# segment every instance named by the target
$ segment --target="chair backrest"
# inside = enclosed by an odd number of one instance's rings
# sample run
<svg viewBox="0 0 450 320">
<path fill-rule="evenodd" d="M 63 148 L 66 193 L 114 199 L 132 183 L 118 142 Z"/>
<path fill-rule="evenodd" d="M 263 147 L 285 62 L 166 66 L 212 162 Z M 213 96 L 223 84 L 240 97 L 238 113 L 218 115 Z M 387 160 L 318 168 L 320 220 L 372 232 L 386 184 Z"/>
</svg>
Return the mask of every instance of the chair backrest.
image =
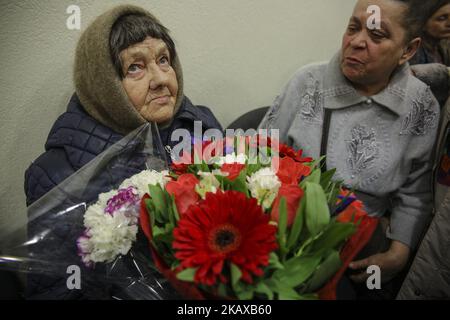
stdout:
<svg viewBox="0 0 450 320">
<path fill-rule="evenodd" d="M 249 129 L 257 129 L 258 126 L 267 112 L 269 108 L 268 106 L 264 107 L 263 107 L 252 110 L 244 114 L 239 117 L 228 126 L 227 129 L 242 129 L 245 131 Z"/>
</svg>

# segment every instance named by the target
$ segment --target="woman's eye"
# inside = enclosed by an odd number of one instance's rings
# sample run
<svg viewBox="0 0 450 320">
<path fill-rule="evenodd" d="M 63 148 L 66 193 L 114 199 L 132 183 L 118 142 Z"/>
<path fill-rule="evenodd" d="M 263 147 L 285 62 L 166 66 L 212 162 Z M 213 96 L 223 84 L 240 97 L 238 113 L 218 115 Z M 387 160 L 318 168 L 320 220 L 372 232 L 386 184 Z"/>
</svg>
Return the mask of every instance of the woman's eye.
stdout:
<svg viewBox="0 0 450 320">
<path fill-rule="evenodd" d="M 131 64 L 128 69 L 127 73 L 133 75 L 139 73 L 141 71 L 142 71 L 143 68 L 144 67 L 138 64 Z"/>
<path fill-rule="evenodd" d="M 170 65 L 170 58 L 169 60 L 168 56 L 165 55 L 161 57 L 159 61 L 160 64 L 166 65 Z"/>
<path fill-rule="evenodd" d="M 373 38 L 377 39 L 381 39 L 385 37 L 385 35 L 379 32 L 372 32 L 371 34 Z"/>
<path fill-rule="evenodd" d="M 357 30 L 356 26 L 350 25 L 347 29 L 348 33 L 353 33 L 357 31 Z"/>
</svg>

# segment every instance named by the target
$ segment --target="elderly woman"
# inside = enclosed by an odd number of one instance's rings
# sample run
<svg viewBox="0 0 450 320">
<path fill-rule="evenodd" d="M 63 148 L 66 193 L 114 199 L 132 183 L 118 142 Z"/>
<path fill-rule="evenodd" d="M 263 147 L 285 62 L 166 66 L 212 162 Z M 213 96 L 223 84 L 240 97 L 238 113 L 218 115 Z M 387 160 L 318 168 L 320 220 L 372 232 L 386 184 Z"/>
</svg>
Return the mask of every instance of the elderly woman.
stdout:
<svg viewBox="0 0 450 320">
<path fill-rule="evenodd" d="M 289 82 L 261 123 L 260 128 L 280 129 L 280 140 L 296 148 L 303 149 L 306 155 L 317 158 L 321 155 L 326 155 L 326 168 L 337 168 L 336 176 L 349 188 L 354 188 L 369 214 L 380 217 L 390 213 L 390 222 L 386 229 L 389 245 L 384 252 L 374 252 L 366 258 L 354 262 L 349 266 L 357 272 L 351 278 L 357 282 L 364 282 L 368 275 L 365 271 L 369 265 L 380 266 L 383 283 L 390 280 L 406 266 L 411 250 L 415 249 L 429 220 L 432 199 L 430 178 L 431 166 L 430 158 L 435 140 L 439 119 L 439 105 L 426 85 L 412 76 L 407 62 L 415 53 L 420 43 L 419 33 L 420 27 L 411 1 L 391 0 L 358 0 L 343 37 L 341 50 L 326 64 L 312 65 L 301 68 Z M 370 5 L 377 5 L 381 11 L 380 28 L 372 28 Z"/>
<path fill-rule="evenodd" d="M 193 135 L 194 129 L 194 121 L 202 121 L 202 130 L 213 129 L 223 130 L 209 108 L 194 105 L 183 93 L 183 80 L 181 67 L 174 43 L 165 27 L 150 13 L 140 8 L 132 6 L 119 6 L 99 16 L 83 33 L 76 48 L 74 78 L 76 92 L 71 99 L 66 112 L 60 116 L 51 129 L 46 145 L 46 150 L 27 170 L 25 176 L 25 188 L 28 206 L 50 190 L 131 131 L 148 122 L 153 122 L 158 124 L 161 139 L 167 151 L 179 142 L 170 140 L 172 132 L 177 129 L 188 129 Z M 33 298 L 60 299 L 89 298 L 102 299 L 111 295 L 103 286 L 98 286 L 98 292 L 88 292 L 81 290 L 67 290 L 64 279 L 51 279 L 43 277 L 30 277 L 28 295 Z M 138 156 L 128 164 L 135 167 L 125 172 L 114 172 L 114 180 L 124 180 L 136 170 L 145 170 L 145 161 Z M 111 175 L 103 172 L 104 192 L 115 186 L 111 186 Z M 75 250 L 73 242 L 62 240 L 69 244 L 68 250 Z"/>
<path fill-rule="evenodd" d="M 147 122 L 156 122 L 159 126 L 162 143 L 170 148 L 178 142 L 170 140 L 171 134 L 175 129 L 184 128 L 193 133 L 195 121 L 202 121 L 203 129 L 222 128 L 208 107 L 194 106 L 183 93 L 183 82 L 182 71 L 174 43 L 165 27 L 159 23 L 157 19 L 148 12 L 134 6 L 119 6 L 101 15 L 85 30 L 78 43 L 75 59 L 74 79 L 76 92 L 71 99 L 66 112 L 60 116 L 51 129 L 46 145 L 46 151 L 30 166 L 25 175 L 25 188 L 28 206 L 67 177 L 82 167 L 99 154 L 132 130 Z"/>
</svg>

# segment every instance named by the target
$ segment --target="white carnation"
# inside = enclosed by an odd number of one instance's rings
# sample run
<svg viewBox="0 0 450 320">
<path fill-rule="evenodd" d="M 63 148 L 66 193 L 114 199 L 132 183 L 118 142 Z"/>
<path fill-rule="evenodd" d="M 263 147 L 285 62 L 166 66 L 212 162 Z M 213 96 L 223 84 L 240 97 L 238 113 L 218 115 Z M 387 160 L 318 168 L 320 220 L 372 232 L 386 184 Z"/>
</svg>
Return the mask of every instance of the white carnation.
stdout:
<svg viewBox="0 0 450 320">
<path fill-rule="evenodd" d="M 160 184 L 163 189 L 167 182 L 171 180 L 168 176 L 170 174 L 167 170 L 160 172 L 153 170 L 145 170 L 135 175 L 123 181 L 124 182 L 120 185 L 120 189 L 125 188 L 132 186 L 137 189 L 138 193 L 141 198 L 149 191 L 148 185 L 155 185 Z"/>
<path fill-rule="evenodd" d="M 127 254 L 136 238 L 138 228 L 134 221 L 131 221 L 124 211 L 120 212 L 117 212 L 113 215 L 103 214 L 102 225 L 89 229 L 87 234 L 90 238 L 81 243 L 82 247 L 87 249 L 85 250 L 89 252 L 85 258 L 86 261 L 99 262 L 111 262 L 120 254 L 125 255 Z"/>
<path fill-rule="evenodd" d="M 111 190 L 111 191 L 104 193 L 100 194 L 98 199 L 97 203 L 100 207 L 105 208 L 107 205 L 108 200 L 117 195 L 118 190 Z"/>
<path fill-rule="evenodd" d="M 271 168 L 263 168 L 253 174 L 249 177 L 247 177 L 247 184 L 250 191 L 253 197 L 257 199 L 259 205 L 262 205 L 265 210 L 270 208 L 278 193 L 281 183 L 276 174 Z"/>
<path fill-rule="evenodd" d="M 122 205 L 111 214 L 105 211 L 109 200 L 120 193 L 117 189 L 108 192 L 100 194 L 98 201 L 94 204 L 88 207 L 84 216 L 84 224 L 86 228 L 85 234 L 78 239 L 77 243 L 83 262 L 87 265 L 97 262 L 111 262 L 119 255 L 126 255 L 136 239 L 136 235 L 138 230 L 139 202 L 132 201 Z M 145 170 L 125 180 L 118 189 L 125 189 L 132 187 L 134 192 L 138 192 L 140 198 L 149 191 L 148 185 L 155 185 L 160 184 L 163 189 L 167 182 L 171 180 L 168 176 L 169 172 L 167 171 L 158 172 L 153 170 Z"/>
<path fill-rule="evenodd" d="M 245 164 L 248 158 L 245 154 L 240 154 L 236 155 L 234 151 L 232 154 L 228 154 L 224 157 L 219 157 L 215 159 L 214 158 L 214 163 L 219 165 L 228 164 L 232 164 L 236 163 L 241 164 Z"/>
</svg>

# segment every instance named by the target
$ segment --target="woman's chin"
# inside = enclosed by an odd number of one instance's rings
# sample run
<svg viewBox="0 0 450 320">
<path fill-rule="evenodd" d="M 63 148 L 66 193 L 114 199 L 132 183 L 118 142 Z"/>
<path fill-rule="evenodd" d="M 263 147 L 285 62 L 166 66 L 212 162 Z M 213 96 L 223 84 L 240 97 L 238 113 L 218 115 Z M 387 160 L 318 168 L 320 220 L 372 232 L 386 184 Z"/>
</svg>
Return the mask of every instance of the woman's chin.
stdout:
<svg viewBox="0 0 450 320">
<path fill-rule="evenodd" d="M 148 110 L 141 110 L 141 114 L 143 118 L 149 122 L 155 122 L 159 124 L 163 124 L 169 122 L 170 122 L 173 117 L 173 110 L 174 110 L 173 106 L 165 106 L 155 110 L 153 109 L 152 111 L 148 112 Z"/>
</svg>

